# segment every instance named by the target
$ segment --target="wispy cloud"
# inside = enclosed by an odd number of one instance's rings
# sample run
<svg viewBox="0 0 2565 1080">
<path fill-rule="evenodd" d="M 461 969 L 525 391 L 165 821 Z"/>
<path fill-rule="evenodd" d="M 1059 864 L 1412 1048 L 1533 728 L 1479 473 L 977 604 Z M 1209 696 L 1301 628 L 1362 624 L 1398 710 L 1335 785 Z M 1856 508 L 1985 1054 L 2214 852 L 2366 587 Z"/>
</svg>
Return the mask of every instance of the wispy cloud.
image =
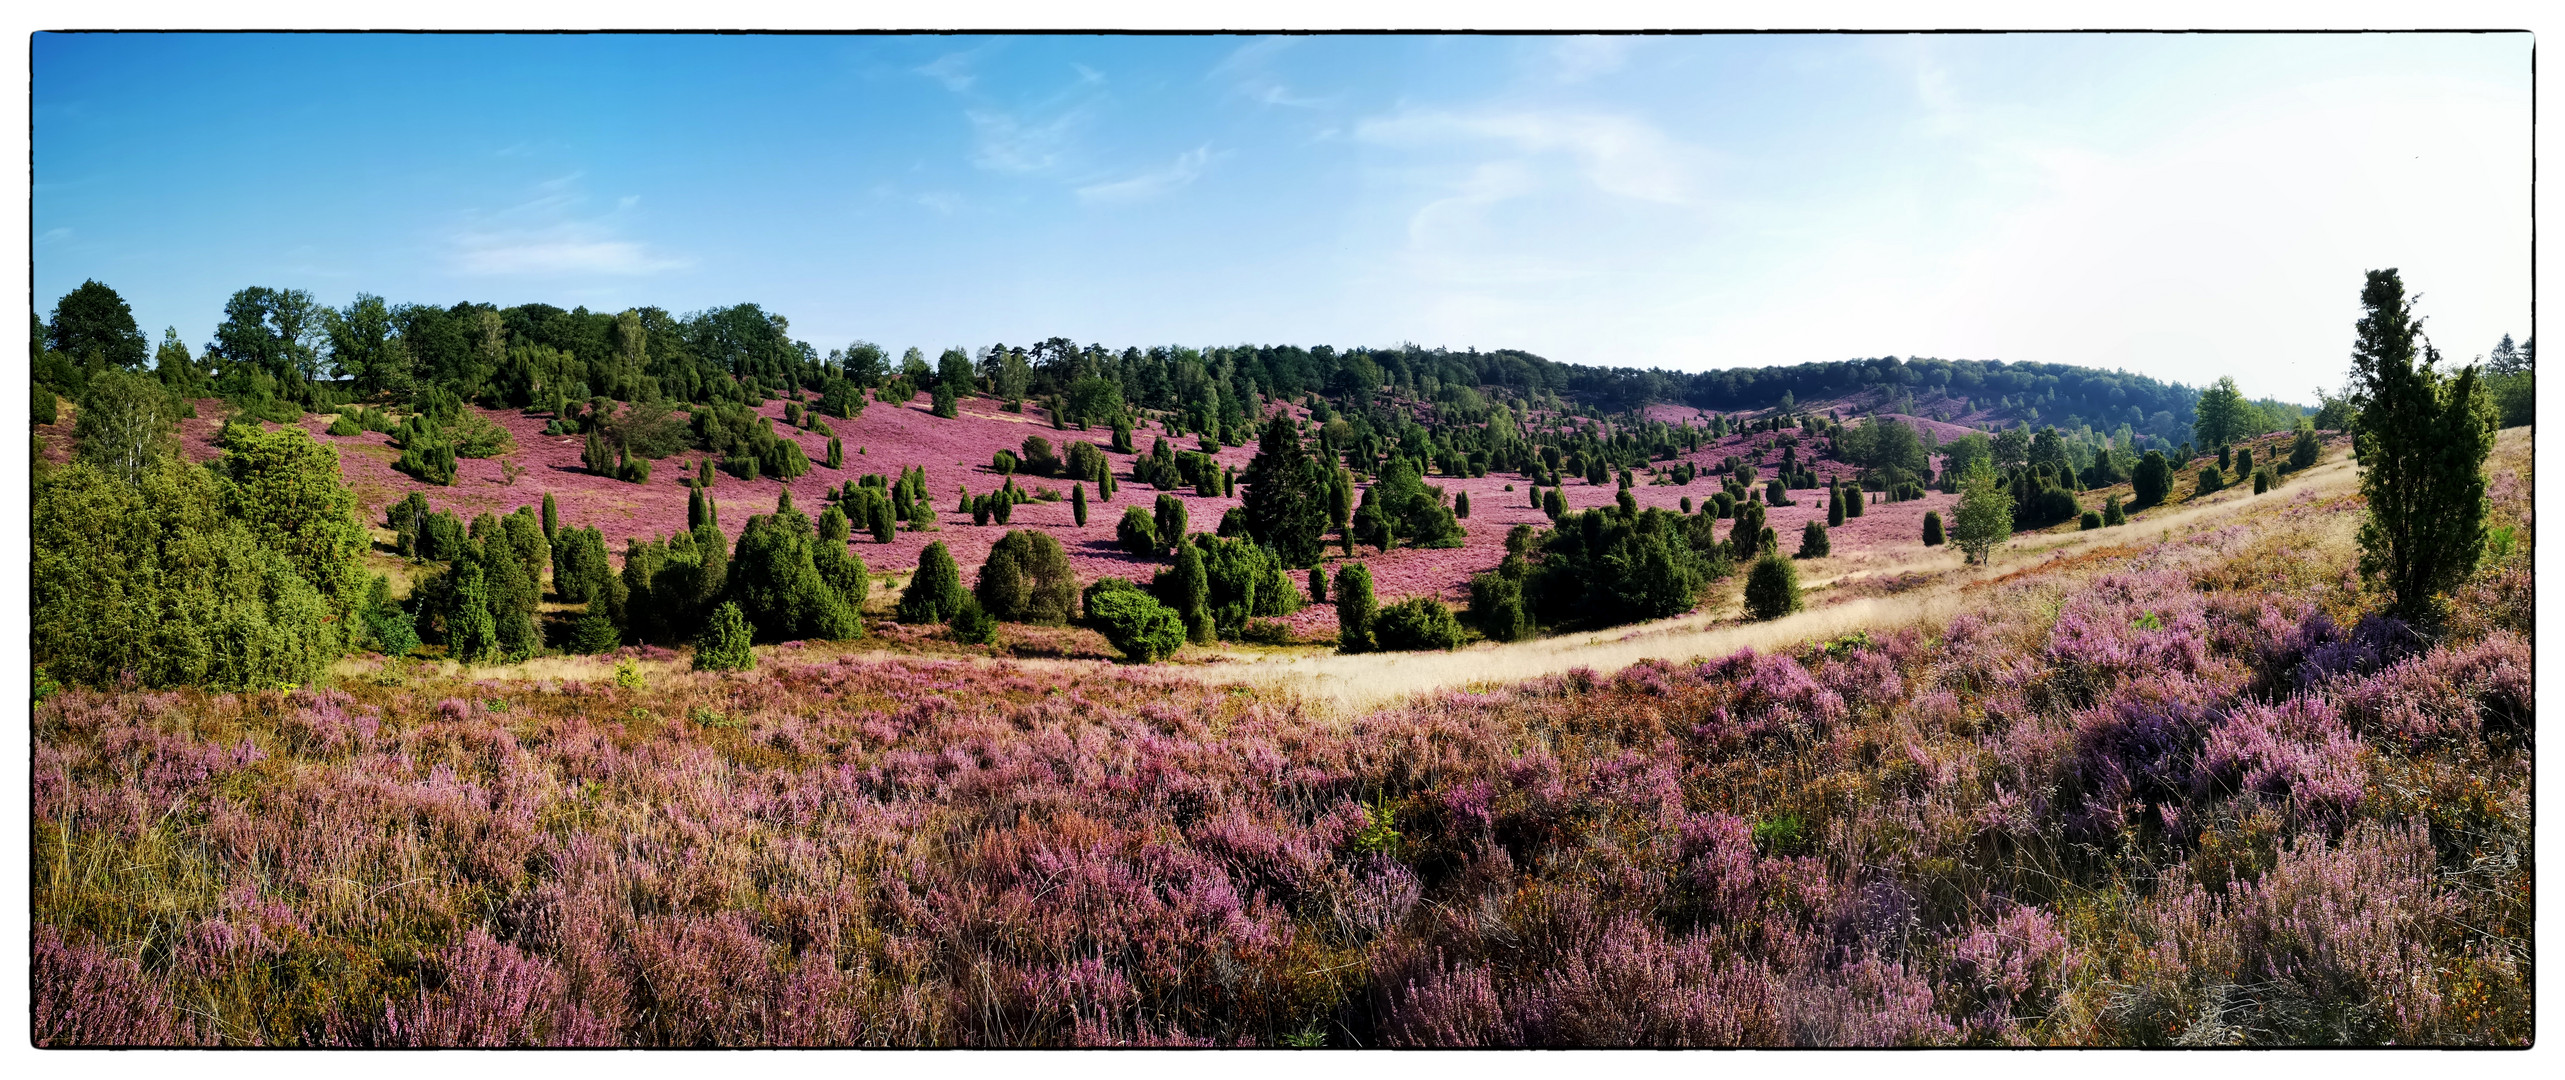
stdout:
<svg viewBox="0 0 2565 1080">
<path fill-rule="evenodd" d="M 1215 156 L 1206 144 L 1181 154 L 1167 167 L 1120 180 L 1089 185 L 1077 189 L 1077 194 L 1083 201 L 1104 203 L 1126 203 L 1147 201 L 1190 185 Z"/>
<path fill-rule="evenodd" d="M 1553 48 L 1552 53 L 1557 66 L 1555 78 L 1562 83 L 1575 83 L 1616 72 L 1626 66 L 1629 52 L 1637 39 L 1628 36 L 1578 35 L 1561 39 Z"/>
<path fill-rule="evenodd" d="M 1697 151 L 1679 143 L 1644 121 L 1624 116 L 1539 111 L 1467 113 L 1410 111 L 1363 121 L 1356 127 L 1357 138 L 1380 145 L 1418 147 L 1447 143 L 1494 142 L 1524 154 L 1564 153 L 1575 157 L 1582 175 L 1594 186 L 1610 194 L 1658 203 L 1683 204 L 1694 201 L 1698 179 Z"/>
<path fill-rule="evenodd" d="M 1045 121 L 1028 123 L 1012 113 L 994 110 L 974 109 L 965 113 L 977 136 L 972 162 L 981 168 L 1004 172 L 1029 173 L 1047 170 L 1059 163 L 1077 128 L 1087 120 L 1090 111 L 1083 105 L 1068 109 Z"/>
<path fill-rule="evenodd" d="M 38 243 L 53 243 L 71 238 L 75 231 L 69 227 L 58 227 L 45 231 L 36 238 Z"/>
<path fill-rule="evenodd" d="M 916 73 L 937 80 L 948 90 L 957 93 L 969 90 L 978 79 L 973 69 L 978 59 L 990 46 L 982 47 L 946 54 L 929 63 L 912 69 Z"/>
<path fill-rule="evenodd" d="M 1336 98 L 1297 93 L 1269 69 L 1271 60 L 1296 44 L 1296 39 L 1285 37 L 1265 37 L 1236 49 L 1206 74 L 1206 81 L 1227 83 L 1231 93 L 1267 105 L 1297 108 L 1313 108 L 1332 103 Z"/>
<path fill-rule="evenodd" d="M 448 237 L 450 270 L 466 276 L 563 276 L 584 275 L 639 276 L 684 266 L 688 262 L 621 235 L 625 217 L 639 204 L 639 196 L 629 194 L 617 200 L 615 211 L 583 218 L 575 210 L 587 200 L 577 184 L 584 174 L 577 172 L 535 183 L 535 197 L 490 214 L 466 213 L 465 223 Z"/>
</svg>

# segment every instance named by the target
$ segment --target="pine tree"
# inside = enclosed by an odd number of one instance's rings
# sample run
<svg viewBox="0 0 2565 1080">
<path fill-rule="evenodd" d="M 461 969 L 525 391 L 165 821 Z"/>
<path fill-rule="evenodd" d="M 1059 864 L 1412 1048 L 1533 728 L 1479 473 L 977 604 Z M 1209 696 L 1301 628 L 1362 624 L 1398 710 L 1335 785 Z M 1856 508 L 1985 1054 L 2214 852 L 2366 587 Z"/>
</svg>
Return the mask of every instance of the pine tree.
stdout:
<svg viewBox="0 0 2565 1080">
<path fill-rule="evenodd" d="M 1314 565 L 1324 553 L 1323 528 L 1329 495 L 1320 466 L 1304 453 L 1297 430 L 1289 420 L 1279 415 L 1269 420 L 1260 438 L 1259 450 L 1245 472 L 1247 490 L 1242 502 L 1249 537 L 1273 549 L 1289 567 Z M 1232 484 L 1224 477 L 1224 488 Z"/>
<path fill-rule="evenodd" d="M 1174 605 L 1187 630 L 1188 639 L 1197 644 L 1210 644 L 1216 639 L 1209 599 L 1209 578 L 1200 547 L 1188 537 L 1180 537 L 1176 544 Z"/>
<path fill-rule="evenodd" d="M 1829 485 L 1829 504 L 1827 522 L 1828 527 L 1841 527 L 1845 520 L 1846 512 L 1842 489 L 1838 486 Z"/>
<path fill-rule="evenodd" d="M 899 622 L 915 625 L 922 625 L 942 622 L 960 610 L 962 599 L 968 595 L 962 584 L 958 566 L 946 547 L 939 541 L 929 544 L 921 553 L 916 571 L 899 601 L 897 610 Z"/>
<path fill-rule="evenodd" d="M 558 512 L 554 496 L 548 492 L 543 497 L 541 508 L 541 526 L 543 534 L 548 541 L 554 539 L 558 530 Z"/>
<path fill-rule="evenodd" d="M 1087 524 L 1089 514 L 1089 505 L 1083 482 L 1073 484 L 1072 505 L 1074 523 L 1081 528 Z"/>
<path fill-rule="evenodd" d="M 694 643 L 693 667 L 697 670 L 733 671 L 752 669 L 756 664 L 750 645 L 754 631 L 738 604 L 725 602 L 709 618 Z"/>
<path fill-rule="evenodd" d="M 1826 527 L 1812 518 L 1804 525 L 1802 540 L 1795 557 L 1802 559 L 1825 557 L 1830 554 L 1830 541 Z"/>
<path fill-rule="evenodd" d="M 1187 512 L 1183 501 L 1173 494 L 1160 494 L 1156 500 L 1154 517 L 1155 535 L 1159 550 L 1163 551 L 1181 543 L 1188 530 Z"/>
<path fill-rule="evenodd" d="M 2361 296 L 2367 314 L 2357 325 L 2353 378 L 2357 407 L 2354 435 L 2368 517 L 2359 534 L 2362 573 L 2383 583 L 2393 596 L 2392 612 L 2408 620 L 2427 621 L 2439 615 L 2442 595 L 2472 574 L 2484 548 L 2486 504 L 2483 464 L 2493 447 L 2496 420 L 2473 365 L 2461 368 L 2454 379 L 2437 372 L 2438 350 L 2422 341 L 2417 365 L 2418 323 L 2396 270 L 2370 271 Z"/>
<path fill-rule="evenodd" d="M 1371 649 L 1371 624 L 1377 610 L 1371 573 L 1363 563 L 1348 563 L 1339 568 L 1334 585 L 1335 600 L 1340 630 L 1338 651 L 1350 653 L 1365 652 Z"/>
<path fill-rule="evenodd" d="M 1744 605 L 1750 618 L 1758 620 L 1770 620 L 1800 609 L 1802 605 L 1795 569 L 1790 562 L 1773 553 L 1766 553 L 1755 560 L 1749 573 L 1744 591 Z"/>
</svg>

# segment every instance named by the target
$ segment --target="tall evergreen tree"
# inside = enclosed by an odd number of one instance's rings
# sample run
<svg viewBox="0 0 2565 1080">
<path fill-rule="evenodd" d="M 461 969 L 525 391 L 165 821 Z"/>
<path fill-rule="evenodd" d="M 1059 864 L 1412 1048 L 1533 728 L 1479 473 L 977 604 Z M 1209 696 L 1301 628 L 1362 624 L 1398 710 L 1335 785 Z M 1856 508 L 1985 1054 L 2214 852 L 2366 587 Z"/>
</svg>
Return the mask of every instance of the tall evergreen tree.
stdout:
<svg viewBox="0 0 2565 1080">
<path fill-rule="evenodd" d="M 1328 492 L 1324 467 L 1305 454 L 1293 422 L 1279 414 L 1269 420 L 1261 436 L 1258 451 L 1243 476 L 1248 489 L 1242 501 L 1249 537 L 1271 548 L 1289 567 L 1300 568 L 1315 564 L 1323 554 Z"/>
<path fill-rule="evenodd" d="M 2482 553 L 2487 506 L 2482 465 L 2493 447 L 2495 420 L 2472 365 L 2461 368 L 2454 380 L 2436 371 L 2440 355 L 2423 337 L 2396 269 L 2369 271 L 2360 299 L 2367 314 L 2356 324 L 2353 383 L 2358 409 L 2354 432 L 2368 517 L 2360 532 L 2361 570 L 2392 592 L 2394 613 L 2411 621 L 2438 615 L 2441 595 L 2472 573 Z"/>
<path fill-rule="evenodd" d="M 1363 563 L 1348 563 L 1339 568 L 1333 591 L 1339 624 L 1339 651 L 1351 653 L 1369 651 L 1371 647 L 1371 624 L 1377 610 L 1371 573 Z"/>
<path fill-rule="evenodd" d="M 897 610 L 899 622 L 915 625 L 939 623 L 959 612 L 963 598 L 968 595 L 962 583 L 958 565 L 945 546 L 940 541 L 929 544 L 921 553 L 916 571 L 901 597 Z"/>
</svg>

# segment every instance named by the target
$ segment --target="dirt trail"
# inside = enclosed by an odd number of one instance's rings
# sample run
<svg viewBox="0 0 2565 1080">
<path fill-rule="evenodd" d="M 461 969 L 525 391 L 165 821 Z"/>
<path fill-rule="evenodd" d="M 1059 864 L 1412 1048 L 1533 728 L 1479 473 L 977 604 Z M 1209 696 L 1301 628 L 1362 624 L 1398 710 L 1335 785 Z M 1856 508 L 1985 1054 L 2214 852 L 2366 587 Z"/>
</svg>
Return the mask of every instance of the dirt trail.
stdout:
<svg viewBox="0 0 2565 1080">
<path fill-rule="evenodd" d="M 2255 504 L 2247 486 L 2141 517 L 2122 528 L 2018 537 L 1989 566 L 1967 567 L 1955 550 L 1917 548 L 1912 557 L 1803 583 L 1819 606 L 1770 622 L 1745 622 L 1732 613 L 1698 613 L 1679 618 L 1512 644 L 1486 643 L 1456 652 L 1277 656 L 1233 653 L 1223 663 L 1173 668 L 1212 683 L 1281 686 L 1350 711 L 1431 690 L 1522 680 L 1584 667 L 1607 673 L 1645 659 L 1683 660 L 1724 655 L 1743 647 L 1765 648 L 1949 617 L 1966 606 L 1962 590 L 1973 584 L 2100 548 L 2219 525 Z M 2357 471 L 2345 454 L 2295 477 L 2264 499 L 2339 495 L 2356 489 Z M 1907 573 L 1934 574 L 1935 581 L 1889 598 L 1862 598 L 1824 605 L 1823 589 L 1863 579 Z"/>
</svg>

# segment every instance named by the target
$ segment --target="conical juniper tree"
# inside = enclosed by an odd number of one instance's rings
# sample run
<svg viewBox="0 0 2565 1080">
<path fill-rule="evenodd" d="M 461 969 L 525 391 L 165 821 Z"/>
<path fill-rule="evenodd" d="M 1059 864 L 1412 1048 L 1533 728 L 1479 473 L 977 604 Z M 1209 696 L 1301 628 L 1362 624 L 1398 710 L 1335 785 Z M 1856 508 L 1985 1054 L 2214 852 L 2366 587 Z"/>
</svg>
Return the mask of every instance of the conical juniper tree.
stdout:
<svg viewBox="0 0 2565 1080">
<path fill-rule="evenodd" d="M 2411 621 L 2438 615 L 2441 594 L 2471 575 L 2482 552 L 2487 505 L 2482 467 L 2494 443 L 2495 419 L 2472 364 L 2450 379 L 2435 370 L 2440 356 L 2423 336 L 2396 269 L 2369 271 L 2360 299 L 2367 314 L 2356 323 L 2352 388 L 2358 405 L 2354 434 L 2368 516 L 2359 534 L 2362 573 L 2383 584 L 2393 596 L 2392 612 Z"/>
</svg>

